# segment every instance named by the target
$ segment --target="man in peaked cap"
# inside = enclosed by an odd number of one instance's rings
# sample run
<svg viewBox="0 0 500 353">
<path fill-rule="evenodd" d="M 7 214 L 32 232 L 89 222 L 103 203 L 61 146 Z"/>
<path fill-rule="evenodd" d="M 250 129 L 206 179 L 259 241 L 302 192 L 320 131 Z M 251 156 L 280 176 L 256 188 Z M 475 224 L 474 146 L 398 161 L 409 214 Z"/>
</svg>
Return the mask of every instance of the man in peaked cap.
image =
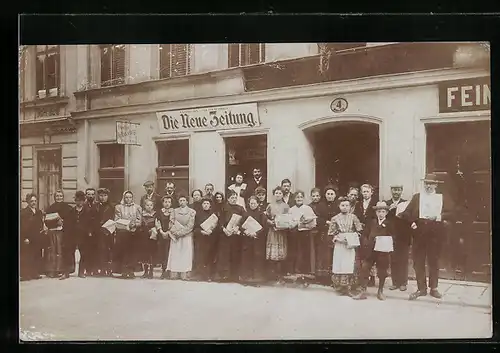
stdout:
<svg viewBox="0 0 500 353">
<path fill-rule="evenodd" d="M 155 191 L 155 185 L 153 181 L 147 180 L 143 185 L 146 192 L 141 198 L 140 201 L 140 205 L 143 210 L 144 208 L 144 204 L 146 200 L 149 200 L 153 201 L 154 207 L 157 213 L 162 207 L 161 196 L 157 193 Z"/>
<path fill-rule="evenodd" d="M 428 174 L 422 179 L 424 184 L 424 191 L 415 194 L 404 212 L 398 216 L 409 222 L 413 231 L 413 245 L 412 250 L 415 273 L 416 273 L 418 290 L 409 296 L 409 300 L 414 300 L 421 296 L 427 295 L 426 265 L 426 258 L 429 271 L 429 279 L 430 295 L 438 299 L 442 297 L 441 293 L 438 290 L 439 258 L 442 242 L 444 238 L 445 226 L 454 216 L 453 204 L 449 198 L 442 194 L 436 193 L 436 187 L 444 182 L 439 180 L 435 174 Z"/>
</svg>

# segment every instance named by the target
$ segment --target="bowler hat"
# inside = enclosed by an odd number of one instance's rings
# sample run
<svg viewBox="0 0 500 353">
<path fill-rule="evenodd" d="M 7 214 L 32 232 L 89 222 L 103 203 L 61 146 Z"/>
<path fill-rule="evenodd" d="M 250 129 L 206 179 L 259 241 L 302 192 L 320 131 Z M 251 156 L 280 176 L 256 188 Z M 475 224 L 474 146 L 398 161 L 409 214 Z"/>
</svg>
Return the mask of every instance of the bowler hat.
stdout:
<svg viewBox="0 0 500 353">
<path fill-rule="evenodd" d="M 421 179 L 425 182 L 423 183 L 431 183 L 433 184 L 444 183 L 444 181 L 438 180 L 437 175 L 432 173 L 427 173 L 429 174 L 426 174 L 425 178 Z"/>
<path fill-rule="evenodd" d="M 380 202 L 377 202 L 375 206 L 373 206 L 374 211 L 375 210 L 378 210 L 383 209 L 388 210 L 389 208 L 386 203 L 387 202 L 382 201 L 378 201 Z"/>
<path fill-rule="evenodd" d="M 147 181 L 142 185 L 145 186 L 150 186 L 154 185 L 154 182 L 149 180 Z"/>
</svg>

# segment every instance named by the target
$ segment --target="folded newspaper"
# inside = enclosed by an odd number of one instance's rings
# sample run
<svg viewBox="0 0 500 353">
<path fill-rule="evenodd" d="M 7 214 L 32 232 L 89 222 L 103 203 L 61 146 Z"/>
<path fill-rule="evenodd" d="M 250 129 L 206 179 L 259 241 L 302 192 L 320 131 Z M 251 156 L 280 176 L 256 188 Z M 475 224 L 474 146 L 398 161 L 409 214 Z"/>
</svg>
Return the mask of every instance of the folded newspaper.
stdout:
<svg viewBox="0 0 500 353">
<path fill-rule="evenodd" d="M 116 229 L 121 230 L 130 230 L 129 228 L 131 221 L 127 219 L 119 219 L 115 222 L 116 226 Z"/>
<path fill-rule="evenodd" d="M 351 233 L 344 233 L 346 241 L 347 241 L 347 247 L 352 248 L 357 247 L 361 246 L 360 245 L 359 235 L 358 234 L 354 232 L 349 232 Z"/>
<path fill-rule="evenodd" d="M 262 230 L 262 226 L 260 225 L 258 221 L 256 221 L 253 217 L 249 216 L 248 217 L 242 225 L 241 228 L 245 230 L 248 233 L 255 234 L 261 230 Z"/>
<path fill-rule="evenodd" d="M 200 227 L 206 232 L 211 232 L 216 226 L 218 221 L 218 217 L 214 214 L 213 214 L 207 218 L 204 222 L 200 224 Z"/>
<path fill-rule="evenodd" d="M 278 230 L 282 230 L 291 228 L 293 225 L 293 218 L 291 214 L 280 214 L 275 216 L 275 228 Z"/>
<path fill-rule="evenodd" d="M 231 218 L 226 226 L 226 229 L 230 231 L 233 231 L 238 225 L 242 218 L 242 216 L 237 214 L 233 214 L 231 217 Z"/>
<path fill-rule="evenodd" d="M 57 213 L 49 213 L 45 215 L 45 221 L 52 221 L 60 219 L 60 215 L 56 212 Z"/>
<path fill-rule="evenodd" d="M 375 244 L 374 251 L 385 252 L 391 252 L 394 250 L 393 247 L 393 238 L 390 236 L 377 236 L 375 239 Z"/>
<path fill-rule="evenodd" d="M 115 232 L 116 228 L 116 222 L 112 220 L 109 220 L 107 221 L 100 227 L 104 228 L 109 231 L 109 233 L 113 234 Z"/>
</svg>

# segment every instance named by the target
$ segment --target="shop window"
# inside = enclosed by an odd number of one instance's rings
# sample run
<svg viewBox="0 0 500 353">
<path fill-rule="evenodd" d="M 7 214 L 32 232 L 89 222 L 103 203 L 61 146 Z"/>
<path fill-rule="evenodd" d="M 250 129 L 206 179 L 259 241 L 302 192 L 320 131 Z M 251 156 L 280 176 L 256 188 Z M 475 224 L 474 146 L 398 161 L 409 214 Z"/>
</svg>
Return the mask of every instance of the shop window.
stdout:
<svg viewBox="0 0 500 353">
<path fill-rule="evenodd" d="M 99 155 L 100 159 L 99 172 L 99 187 L 109 188 L 110 194 L 109 198 L 111 202 L 116 203 L 120 202 L 124 189 L 124 175 L 125 150 L 124 145 L 118 144 L 103 144 L 99 146 Z"/>
<path fill-rule="evenodd" d="M 59 94 L 60 86 L 60 46 L 54 45 L 36 45 L 36 85 L 38 98 L 42 98 L 56 96 Z"/>
<path fill-rule="evenodd" d="M 252 65 L 265 62 L 265 43 L 246 43 L 242 44 L 240 43 L 238 44 L 229 44 L 228 53 L 228 67 L 234 67 Z"/>
<path fill-rule="evenodd" d="M 100 47 L 101 53 L 101 86 L 110 86 L 124 84 L 125 82 L 125 45 L 121 44 L 122 45 L 104 45 Z"/>
<path fill-rule="evenodd" d="M 167 181 L 174 182 L 177 191 L 189 193 L 189 139 L 184 139 L 182 140 L 163 141 L 157 143 L 158 153 L 157 184 L 158 188 L 157 189 L 160 194 L 163 194 Z"/>
<path fill-rule="evenodd" d="M 59 147 L 58 149 L 42 150 L 37 151 L 38 175 L 37 177 L 38 181 L 38 198 L 39 208 L 44 209 L 48 207 L 54 200 L 54 195 L 55 191 L 61 188 L 62 182 L 62 157 L 61 150 Z"/>
<path fill-rule="evenodd" d="M 190 60 L 191 61 L 191 44 L 161 44 L 159 48 L 160 54 L 160 78 L 169 78 L 183 76 L 190 74 L 191 70 Z"/>
</svg>

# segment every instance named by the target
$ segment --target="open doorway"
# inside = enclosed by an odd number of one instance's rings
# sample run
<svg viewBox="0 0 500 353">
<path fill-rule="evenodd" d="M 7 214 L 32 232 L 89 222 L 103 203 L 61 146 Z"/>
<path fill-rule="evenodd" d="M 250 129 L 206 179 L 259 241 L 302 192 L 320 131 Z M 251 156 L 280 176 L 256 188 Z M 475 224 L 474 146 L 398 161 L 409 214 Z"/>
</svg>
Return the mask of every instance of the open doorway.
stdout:
<svg viewBox="0 0 500 353">
<path fill-rule="evenodd" d="M 260 168 L 263 180 L 267 180 L 267 135 L 253 135 L 251 136 L 233 137 L 225 138 L 226 150 L 226 180 L 225 191 L 232 184 L 235 182 L 236 173 L 243 173 L 244 181 L 247 183 L 253 176 L 253 168 Z"/>
<path fill-rule="evenodd" d="M 378 124 L 358 122 L 339 122 L 327 127 L 318 127 L 312 134 L 315 158 L 316 180 L 316 186 L 323 188 L 327 184 L 332 183 L 338 186 L 341 195 L 346 195 L 350 186 L 358 187 L 365 183 L 373 184 L 375 191 L 375 196 L 378 192 L 380 157 L 379 129 Z"/>
</svg>

